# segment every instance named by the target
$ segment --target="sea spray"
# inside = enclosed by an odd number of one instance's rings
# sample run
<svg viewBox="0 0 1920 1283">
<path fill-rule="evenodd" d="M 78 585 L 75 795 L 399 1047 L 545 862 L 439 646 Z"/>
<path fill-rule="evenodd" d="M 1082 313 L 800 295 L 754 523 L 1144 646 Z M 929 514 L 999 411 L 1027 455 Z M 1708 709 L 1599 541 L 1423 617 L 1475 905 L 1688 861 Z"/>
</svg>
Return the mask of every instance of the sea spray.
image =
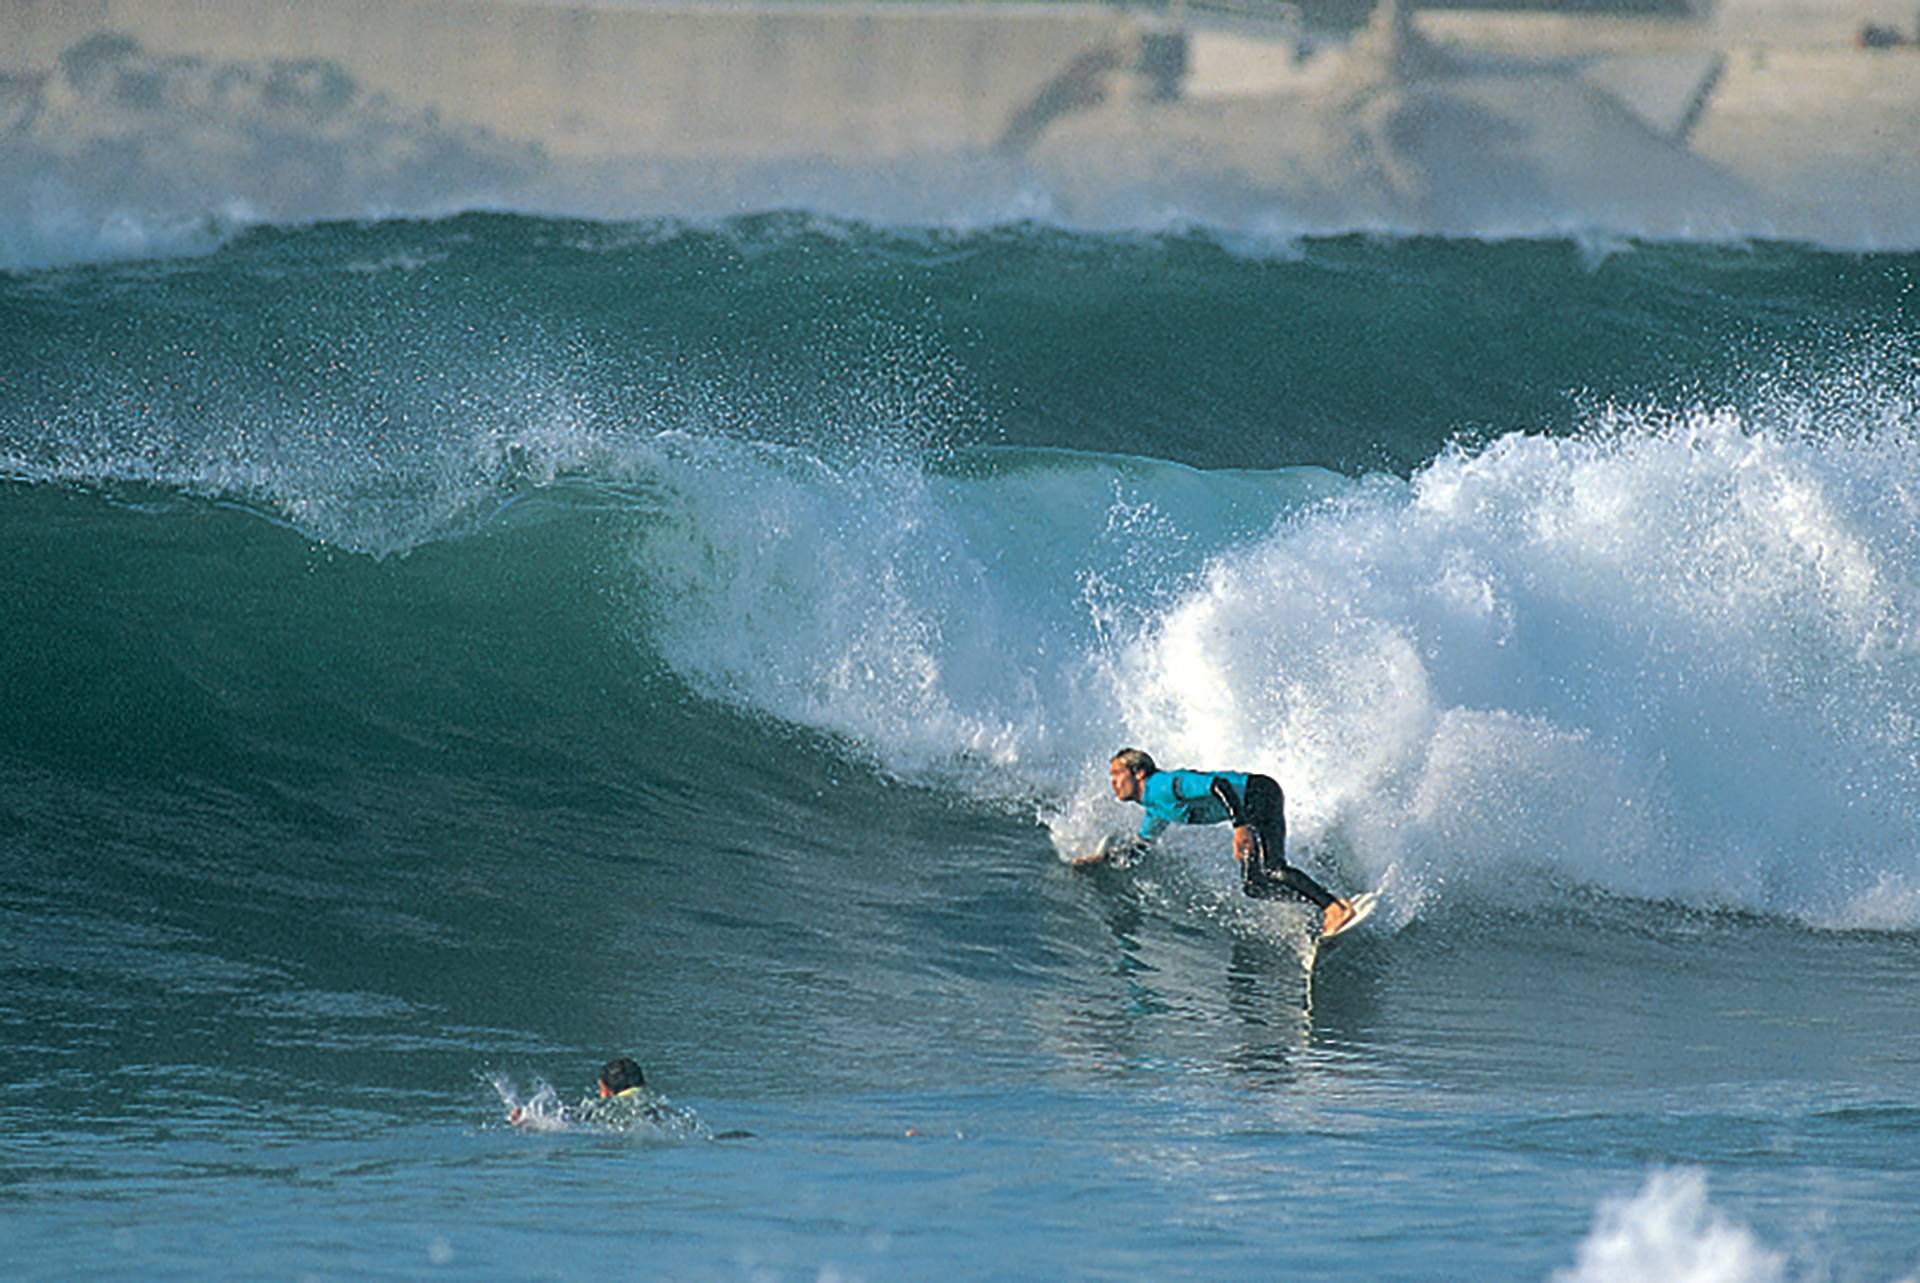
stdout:
<svg viewBox="0 0 1920 1283">
<path fill-rule="evenodd" d="M 1113 457 L 1007 461 L 960 479 L 906 460 L 840 467 L 806 455 L 708 447 L 666 469 L 673 516 L 641 545 L 650 619 L 674 664 L 715 695 L 846 738 L 890 771 L 923 775 L 975 757 L 1001 773 L 978 787 L 1048 798 L 1062 851 L 1083 850 L 1126 817 L 1100 814 L 1099 762 L 1122 741 L 1147 745 L 1169 764 L 1264 769 L 1286 783 L 1296 841 L 1341 846 L 1363 880 L 1402 866 L 1413 899 L 1458 884 L 1482 893 L 1530 869 L 1624 894 L 1832 918 L 1866 895 L 1883 921 L 1920 848 L 1920 767 L 1913 744 L 1920 657 L 1912 622 L 1920 564 L 1906 482 L 1912 443 L 1887 437 L 1823 438 L 1755 426 L 1739 413 L 1648 414 L 1568 439 L 1512 434 L 1480 450 L 1447 452 L 1404 484 L 1385 478 L 1342 483 L 1309 474 L 1202 474 Z"/>
<path fill-rule="evenodd" d="M 1590 1236 L 1581 1243 L 1575 1267 L 1555 1273 L 1554 1283 L 1774 1283 L 1787 1278 L 1785 1258 L 1762 1244 L 1750 1229 L 1726 1217 L 1708 1202 L 1706 1175 L 1695 1168 L 1653 1172 L 1634 1197 L 1608 1201 L 1601 1208 Z"/>
</svg>

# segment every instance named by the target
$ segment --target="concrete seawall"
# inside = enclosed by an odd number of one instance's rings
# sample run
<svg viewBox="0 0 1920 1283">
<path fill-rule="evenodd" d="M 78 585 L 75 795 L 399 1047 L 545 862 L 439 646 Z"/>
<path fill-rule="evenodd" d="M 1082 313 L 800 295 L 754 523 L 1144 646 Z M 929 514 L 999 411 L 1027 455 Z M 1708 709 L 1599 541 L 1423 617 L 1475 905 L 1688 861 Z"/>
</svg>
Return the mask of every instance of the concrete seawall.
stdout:
<svg viewBox="0 0 1920 1283">
<path fill-rule="evenodd" d="M 1448 234 L 1549 234 L 1588 229 L 1640 235 L 1794 236 L 1856 244 L 1920 245 L 1920 51 L 1853 48 L 1831 6 L 1811 29 L 1786 0 L 1728 0 L 1712 20 L 1619 20 L 1381 8 L 1372 27 L 1354 38 L 1314 38 L 1289 21 L 1191 10 L 1184 21 L 1100 5 L 644 4 L 551 0 L 0 0 L 0 205 L 0 267 L 85 255 L 106 229 L 176 224 L 222 210 L 285 220 L 504 205 L 604 216 L 701 215 L 794 206 L 857 217 L 924 222 L 1039 216 L 1081 226 L 1160 226 L 1172 220 L 1301 232 L 1381 227 Z M 1773 3 L 1786 16 L 1741 33 L 1737 5 Z"/>
<path fill-rule="evenodd" d="M 1129 37 L 1136 25 L 1113 8 L 1086 6 L 727 5 L 595 7 L 494 0 L 310 0 L 293 6 L 249 0 L 5 0 L 7 39 L 0 70 L 53 67 L 64 52 L 98 31 L 122 32 L 153 53 L 244 64 L 273 59 L 318 59 L 402 104 L 572 156 L 650 152 L 746 155 L 831 154 L 890 157 L 926 149 L 990 146 L 1016 113 L 1081 53 Z"/>
</svg>

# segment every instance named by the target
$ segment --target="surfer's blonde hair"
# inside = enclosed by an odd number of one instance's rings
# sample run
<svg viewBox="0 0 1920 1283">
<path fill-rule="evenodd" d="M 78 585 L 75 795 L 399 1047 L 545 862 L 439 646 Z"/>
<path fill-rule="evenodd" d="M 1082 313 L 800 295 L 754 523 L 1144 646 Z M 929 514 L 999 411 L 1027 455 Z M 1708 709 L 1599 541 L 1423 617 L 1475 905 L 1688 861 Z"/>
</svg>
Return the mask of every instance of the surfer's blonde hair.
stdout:
<svg viewBox="0 0 1920 1283">
<path fill-rule="evenodd" d="M 1110 763 L 1117 763 L 1130 772 L 1149 775 L 1155 773 L 1158 768 L 1151 756 L 1144 751 L 1134 748 L 1123 748 L 1110 758 Z"/>
</svg>

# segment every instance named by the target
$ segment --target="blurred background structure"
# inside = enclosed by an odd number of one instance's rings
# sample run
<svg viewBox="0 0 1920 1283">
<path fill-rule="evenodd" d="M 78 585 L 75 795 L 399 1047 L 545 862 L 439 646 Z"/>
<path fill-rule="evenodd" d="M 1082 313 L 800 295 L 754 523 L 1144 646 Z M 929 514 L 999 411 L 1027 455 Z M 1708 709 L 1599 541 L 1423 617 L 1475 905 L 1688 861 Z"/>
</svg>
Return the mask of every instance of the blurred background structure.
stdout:
<svg viewBox="0 0 1920 1283">
<path fill-rule="evenodd" d="M 159 229 L 202 220 L 288 220 L 513 208 L 608 217 L 710 216 L 784 207 L 879 221 L 966 225 L 1032 218 L 1088 227 L 1212 226 L 1287 233 L 1361 229 L 1494 236 L 1601 232 L 1650 237 L 1788 237 L 1859 246 L 1920 245 L 1920 11 L 1908 0 L 1590 0 L 1417 6 L 1395 0 L 1174 0 L 1165 6 L 1007 3 L 630 3 L 590 0 L 0 0 L 6 37 L 0 48 L 0 266 L 59 258 L 64 244 L 124 237 L 135 252 Z"/>
</svg>

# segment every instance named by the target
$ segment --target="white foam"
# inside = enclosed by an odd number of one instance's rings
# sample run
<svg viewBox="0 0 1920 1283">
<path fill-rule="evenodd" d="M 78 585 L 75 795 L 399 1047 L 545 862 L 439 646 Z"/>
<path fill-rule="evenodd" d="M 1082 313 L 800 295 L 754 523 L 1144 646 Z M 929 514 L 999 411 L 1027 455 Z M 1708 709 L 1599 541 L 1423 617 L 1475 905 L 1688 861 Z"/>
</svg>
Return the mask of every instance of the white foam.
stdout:
<svg viewBox="0 0 1920 1283">
<path fill-rule="evenodd" d="M 1709 1205 L 1705 1173 L 1695 1168 L 1654 1172 L 1635 1196 L 1604 1202 L 1588 1237 L 1580 1244 L 1573 1269 L 1555 1272 L 1554 1283 L 1772 1283 L 1786 1278 L 1786 1257 L 1764 1246 L 1750 1229 L 1729 1219 Z"/>
<path fill-rule="evenodd" d="M 1816 920 L 1820 925 L 1835 929 L 1874 930 L 1907 930 L 1920 920 L 1920 880 L 1900 872 L 1887 870 L 1881 872 L 1872 885 L 1852 896 L 1834 910 L 1819 916 Z"/>
<path fill-rule="evenodd" d="M 984 766 L 983 796 L 1041 797 L 1063 856 L 1138 818 L 1104 796 L 1104 757 L 1122 742 L 1149 748 L 1164 764 L 1268 771 L 1286 786 L 1296 843 L 1340 853 L 1361 883 L 1398 864 L 1409 898 L 1512 883 L 1527 870 L 1624 894 L 1789 913 L 1825 925 L 1914 926 L 1920 914 L 1920 488 L 1912 399 L 1895 392 L 1768 404 L 1764 411 L 1602 412 L 1578 439 L 1512 435 L 1481 451 L 1448 453 L 1410 480 L 1354 483 L 1334 502 L 1293 475 L 1204 474 L 1136 461 L 1084 459 L 955 479 L 902 459 L 835 467 L 810 456 L 683 459 L 669 471 L 679 508 L 642 556 L 669 659 L 709 690 L 773 715 L 842 735 L 902 774 Z"/>
<path fill-rule="evenodd" d="M 210 253 L 261 219 L 252 206 L 237 196 L 183 209 L 156 209 L 78 194 L 56 178 L 42 177 L 22 183 L 11 197 L 0 197 L 0 271 L 24 271 L 89 262 L 181 257 Z"/>
<path fill-rule="evenodd" d="M 1820 440 L 1757 429 L 1739 415 L 1715 412 L 1574 441 L 1512 436 L 1482 454 L 1448 456 L 1421 473 L 1403 495 L 1377 493 L 1220 556 L 1207 582 L 1157 623 L 1123 693 L 1132 738 L 1163 746 L 1170 761 L 1253 764 L 1290 783 L 1303 836 L 1338 829 L 1375 871 L 1394 862 L 1430 880 L 1537 865 L 1617 891 L 1817 914 L 1890 873 L 1907 874 L 1920 856 L 1920 767 L 1912 731 L 1920 711 L 1920 545 L 1915 542 L 1910 442 Z"/>
</svg>

